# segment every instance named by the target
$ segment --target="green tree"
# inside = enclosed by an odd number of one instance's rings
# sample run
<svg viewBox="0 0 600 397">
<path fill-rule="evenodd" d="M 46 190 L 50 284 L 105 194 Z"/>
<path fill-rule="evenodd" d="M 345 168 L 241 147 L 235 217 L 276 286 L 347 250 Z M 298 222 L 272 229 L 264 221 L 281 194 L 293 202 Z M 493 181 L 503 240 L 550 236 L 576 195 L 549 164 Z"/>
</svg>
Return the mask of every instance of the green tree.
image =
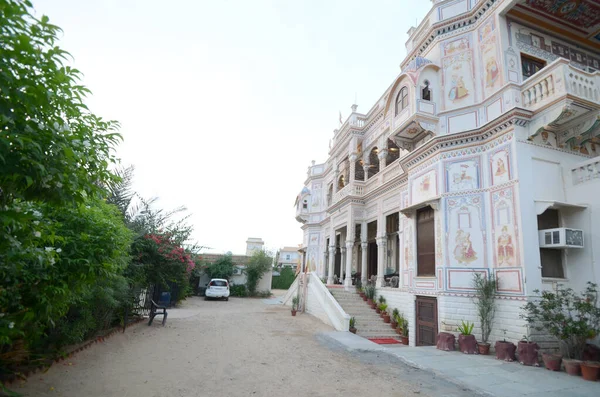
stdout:
<svg viewBox="0 0 600 397">
<path fill-rule="evenodd" d="M 272 264 L 273 258 L 264 251 L 255 251 L 251 257 L 248 264 L 245 269 L 247 280 L 246 285 L 250 296 L 254 296 L 257 292 L 256 290 L 258 283 L 261 278 L 268 270 L 272 268 Z"/>
<path fill-rule="evenodd" d="M 213 263 L 209 264 L 203 269 L 210 278 L 217 278 L 230 279 L 233 274 L 234 270 L 234 265 L 231 254 L 225 254 L 220 258 Z"/>
</svg>

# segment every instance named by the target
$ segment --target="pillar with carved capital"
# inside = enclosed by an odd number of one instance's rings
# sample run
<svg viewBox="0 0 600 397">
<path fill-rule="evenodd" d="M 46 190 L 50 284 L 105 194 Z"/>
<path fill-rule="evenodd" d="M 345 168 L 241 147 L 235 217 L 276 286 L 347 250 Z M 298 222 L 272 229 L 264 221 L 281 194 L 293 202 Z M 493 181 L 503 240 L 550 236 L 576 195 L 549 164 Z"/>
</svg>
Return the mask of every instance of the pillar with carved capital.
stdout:
<svg viewBox="0 0 600 397">
<path fill-rule="evenodd" d="M 327 247 L 323 253 L 323 258 L 322 263 L 323 265 L 322 270 L 323 272 L 322 277 L 328 276 L 328 267 L 327 269 L 328 263 L 328 252 Z"/>
<path fill-rule="evenodd" d="M 388 151 L 386 148 L 384 148 L 380 150 L 378 154 L 379 162 L 379 170 L 382 171 L 386 166 L 386 162 Z"/>
<path fill-rule="evenodd" d="M 349 179 L 348 183 L 353 183 L 355 179 L 356 170 L 355 167 L 355 163 L 357 159 L 357 155 L 353 152 L 349 157 L 349 168 L 350 166 L 349 173 Z"/>
<path fill-rule="evenodd" d="M 345 267 L 347 253 L 346 252 L 346 247 L 342 245 L 340 248 L 341 255 L 340 266 L 340 282 L 344 281 Z"/>
<path fill-rule="evenodd" d="M 367 281 L 367 260 L 368 246 L 368 242 L 366 241 L 362 241 L 361 244 L 361 262 L 362 260 L 361 267 L 361 281 L 363 285 L 366 285 Z"/>
<path fill-rule="evenodd" d="M 352 286 L 352 258 L 354 242 L 353 240 L 346 240 L 346 260 L 345 264 L 346 268 L 345 274 L 344 285 L 347 287 Z"/>
<path fill-rule="evenodd" d="M 379 287 L 384 287 L 385 285 L 384 275 L 385 271 L 385 263 L 387 255 L 387 249 L 386 244 L 387 240 L 385 236 L 381 236 L 376 239 L 378 248 L 377 273 L 376 285 Z"/>
<path fill-rule="evenodd" d="M 334 244 L 329 246 L 328 267 L 328 271 L 327 284 L 331 285 L 332 284 L 334 283 L 334 278 L 333 280 L 334 273 L 335 251 L 335 242 Z"/>
</svg>

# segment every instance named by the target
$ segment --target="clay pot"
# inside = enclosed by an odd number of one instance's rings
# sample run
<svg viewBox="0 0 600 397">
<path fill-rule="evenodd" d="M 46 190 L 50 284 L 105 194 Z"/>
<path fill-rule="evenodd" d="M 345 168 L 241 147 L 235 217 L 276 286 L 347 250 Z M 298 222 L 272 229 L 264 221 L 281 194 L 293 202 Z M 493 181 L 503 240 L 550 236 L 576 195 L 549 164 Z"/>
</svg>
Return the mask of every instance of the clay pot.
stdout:
<svg viewBox="0 0 600 397">
<path fill-rule="evenodd" d="M 512 342 L 500 341 L 495 342 L 496 359 L 502 360 L 510 362 L 517 360 L 515 354 L 516 349 L 516 345 Z"/>
<path fill-rule="evenodd" d="M 295 310 L 291 310 L 291 312 L 292 316 L 296 316 L 297 311 Z"/>
<path fill-rule="evenodd" d="M 555 354 L 543 353 L 542 356 L 545 368 L 552 371 L 561 371 L 562 356 Z"/>
<path fill-rule="evenodd" d="M 354 334 L 356 334 L 357 330 L 356 328 L 352 327 L 349 328 L 349 332 L 350 332 Z"/>
<path fill-rule="evenodd" d="M 409 340 L 408 336 L 400 336 L 401 341 L 403 345 L 407 345 L 409 344 Z"/>
<path fill-rule="evenodd" d="M 490 345 L 489 343 L 483 343 L 483 342 L 477 344 L 478 351 L 480 355 L 489 355 Z"/>
<path fill-rule="evenodd" d="M 478 350 L 477 349 L 477 344 L 476 339 L 474 335 L 466 335 L 460 334 L 458 339 L 459 347 L 459 351 L 460 351 L 466 354 L 477 354 Z"/>
<path fill-rule="evenodd" d="M 390 324 L 392 329 L 396 329 L 398 325 L 397 322 L 393 321 L 391 321 Z"/>
<path fill-rule="evenodd" d="M 367 298 L 366 295 L 363 294 L 362 297 L 363 300 L 366 301 L 369 299 Z"/>
<path fill-rule="evenodd" d="M 590 381 L 597 381 L 600 375 L 600 362 L 594 361 L 585 361 L 581 363 L 581 370 L 583 379 Z"/>
<path fill-rule="evenodd" d="M 518 346 L 518 351 L 519 363 L 523 365 L 534 366 L 539 366 L 539 362 L 538 353 L 539 347 L 536 342 L 519 341 Z"/>
<path fill-rule="evenodd" d="M 396 330 L 395 330 L 398 335 L 402 335 L 402 329 L 400 328 L 396 328 Z"/>
<path fill-rule="evenodd" d="M 455 337 L 453 334 L 445 332 L 440 332 L 438 335 L 437 339 L 436 348 L 440 350 L 449 351 L 454 351 L 455 349 Z"/>
<path fill-rule="evenodd" d="M 565 370 L 569 375 L 576 376 L 580 376 L 581 374 L 581 362 L 580 360 L 570 359 L 563 359 L 564 367 L 565 365 Z"/>
<path fill-rule="evenodd" d="M 383 316 L 383 319 L 384 323 L 390 323 L 391 321 L 391 320 L 390 316 L 386 314 L 386 315 Z"/>
</svg>

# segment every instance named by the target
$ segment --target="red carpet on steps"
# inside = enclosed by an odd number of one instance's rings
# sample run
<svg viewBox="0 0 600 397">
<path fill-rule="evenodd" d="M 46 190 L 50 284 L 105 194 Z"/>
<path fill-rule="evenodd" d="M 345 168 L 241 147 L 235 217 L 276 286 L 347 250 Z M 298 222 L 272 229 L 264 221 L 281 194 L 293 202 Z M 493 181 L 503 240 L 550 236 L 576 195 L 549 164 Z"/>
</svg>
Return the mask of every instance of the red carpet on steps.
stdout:
<svg viewBox="0 0 600 397">
<path fill-rule="evenodd" d="M 367 339 L 378 344 L 400 344 L 401 342 L 395 339 L 391 338 L 369 338 Z"/>
</svg>

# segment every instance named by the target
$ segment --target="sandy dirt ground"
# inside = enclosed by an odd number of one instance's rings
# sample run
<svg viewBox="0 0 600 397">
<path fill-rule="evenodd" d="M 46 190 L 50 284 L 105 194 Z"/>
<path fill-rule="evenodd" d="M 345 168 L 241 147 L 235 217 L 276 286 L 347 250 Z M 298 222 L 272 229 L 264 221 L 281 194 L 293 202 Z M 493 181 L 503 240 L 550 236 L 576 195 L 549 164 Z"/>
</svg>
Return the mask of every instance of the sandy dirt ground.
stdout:
<svg viewBox="0 0 600 397">
<path fill-rule="evenodd" d="M 333 330 L 310 315 L 291 316 L 289 309 L 279 305 L 267 304 L 265 300 L 232 298 L 228 301 L 206 301 L 194 296 L 182 304 L 181 308 L 170 311 L 167 325 L 162 327 L 159 319 L 150 327 L 142 323 L 128 329 L 126 333 L 116 335 L 77 354 L 71 359 L 54 365 L 44 374 L 36 374 L 14 389 L 26 396 L 98 397 L 103 396 L 135 397 L 216 396 L 331 396 L 345 395 L 376 396 L 468 396 L 472 394 L 428 373 L 408 367 L 390 355 L 379 353 L 351 354 L 320 339 L 317 333 Z"/>
</svg>

